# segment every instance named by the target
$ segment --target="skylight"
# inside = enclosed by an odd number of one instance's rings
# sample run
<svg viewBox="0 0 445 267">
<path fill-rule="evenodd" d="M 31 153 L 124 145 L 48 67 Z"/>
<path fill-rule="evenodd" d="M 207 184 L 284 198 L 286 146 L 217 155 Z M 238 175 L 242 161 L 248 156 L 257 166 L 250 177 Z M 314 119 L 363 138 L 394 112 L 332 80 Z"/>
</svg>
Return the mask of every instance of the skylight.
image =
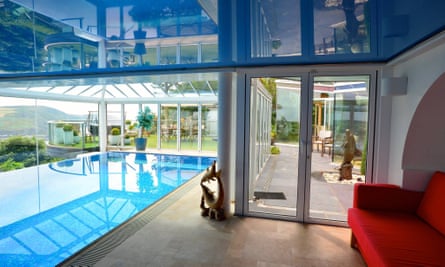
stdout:
<svg viewBox="0 0 445 267">
<path fill-rule="evenodd" d="M 11 80 L 4 80 L 0 81 L 0 88 L 2 88 L 2 94 L 21 96 L 29 98 L 39 98 L 43 97 L 53 99 L 74 101 L 97 102 L 103 101 L 110 102 L 154 102 L 159 103 L 166 102 L 170 103 L 175 102 L 185 102 L 189 101 L 198 102 L 213 102 L 217 101 L 218 86 L 216 73 L 195 74 L 155 75 L 143 75 L 103 77 L 71 78 L 64 79 L 48 78 L 44 80 L 39 79 Z"/>
</svg>

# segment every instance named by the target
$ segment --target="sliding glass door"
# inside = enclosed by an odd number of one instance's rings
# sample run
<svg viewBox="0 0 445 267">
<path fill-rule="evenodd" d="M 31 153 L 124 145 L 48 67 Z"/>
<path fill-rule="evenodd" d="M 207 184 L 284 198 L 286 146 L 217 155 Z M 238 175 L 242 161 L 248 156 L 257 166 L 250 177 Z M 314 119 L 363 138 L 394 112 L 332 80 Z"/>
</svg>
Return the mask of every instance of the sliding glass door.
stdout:
<svg viewBox="0 0 445 267">
<path fill-rule="evenodd" d="M 314 75 L 308 73 L 294 76 L 257 75 L 247 76 L 248 86 L 246 97 L 246 119 L 247 141 L 248 177 L 245 181 L 245 214 L 263 217 L 277 217 L 292 220 L 313 222 L 326 221 L 333 224 L 343 224 L 346 220 L 347 209 L 352 206 L 352 190 L 355 183 L 365 182 L 369 125 L 370 82 L 372 75 Z"/>
<path fill-rule="evenodd" d="M 301 77 L 252 77 L 250 81 L 250 138 L 250 154 L 252 159 L 250 163 L 249 200 L 249 212 L 296 217 L 297 208 L 298 163 L 301 117 L 300 113 L 301 91 Z"/>
<path fill-rule="evenodd" d="M 347 209 L 352 206 L 352 195 L 354 183 L 365 183 L 367 156 L 369 113 L 369 101 L 370 75 L 312 76 L 312 94 L 311 105 L 312 109 L 311 122 L 311 136 L 310 171 L 307 176 L 308 185 L 306 189 L 307 207 L 306 217 L 312 220 L 324 220 L 345 222 L 347 218 Z"/>
</svg>

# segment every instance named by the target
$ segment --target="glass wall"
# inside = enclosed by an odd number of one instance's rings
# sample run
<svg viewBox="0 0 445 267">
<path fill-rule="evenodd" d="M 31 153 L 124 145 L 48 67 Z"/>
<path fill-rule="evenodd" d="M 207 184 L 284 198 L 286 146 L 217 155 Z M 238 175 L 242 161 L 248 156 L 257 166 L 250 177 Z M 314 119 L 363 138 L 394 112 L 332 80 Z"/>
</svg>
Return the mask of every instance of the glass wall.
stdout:
<svg viewBox="0 0 445 267">
<path fill-rule="evenodd" d="M 99 146 L 97 139 L 88 128 L 89 123 L 88 119 L 91 111 L 97 113 L 97 105 L 91 104 L 41 100 L 6 97 L 0 97 L 0 138 L 0 172 L 10 171 L 42 164 L 67 158 L 72 158 L 79 154 L 97 150 Z"/>
<path fill-rule="evenodd" d="M 145 110 L 146 107 L 150 108 L 150 110 L 153 115 L 153 121 L 151 129 L 147 131 L 145 131 L 145 137 L 147 137 L 147 149 L 155 149 L 159 148 L 158 133 L 160 132 L 157 130 L 158 122 L 158 104 L 143 104 L 138 112 L 141 110 Z M 136 127 L 138 132 L 139 130 L 140 132 L 140 127 Z M 134 123 L 137 125 L 137 122 Z"/>
<path fill-rule="evenodd" d="M 189 150 L 196 150 L 200 148 L 198 148 L 199 122 L 199 105 L 188 105 L 182 104 L 180 107 L 180 118 L 181 132 L 180 130 L 181 138 L 181 145 L 180 149 L 185 151 Z"/>
<path fill-rule="evenodd" d="M 218 115 L 217 110 L 218 112 L 217 104 L 203 104 L 202 107 L 201 117 L 202 119 L 200 127 L 201 127 L 201 136 L 202 134 L 201 143 L 202 141 L 201 147 L 202 151 L 217 151 L 217 140 L 218 134 L 217 121 Z"/>
<path fill-rule="evenodd" d="M 146 151 L 151 152 L 163 150 L 199 152 L 206 151 L 216 154 L 217 130 L 217 111 L 218 73 L 195 73 L 189 74 L 143 75 L 97 77 L 73 76 L 67 78 L 43 78 L 12 80 L 4 79 L 0 81 L 0 131 L 0 165 L 5 164 L 1 169 L 5 170 L 37 165 L 51 160 L 38 155 L 48 155 L 56 159 L 72 158 L 81 153 L 103 150 L 135 150 L 136 146 L 134 140 L 139 134 L 137 123 L 138 112 L 148 106 L 153 114 L 152 128 L 144 133 L 148 140 Z M 26 146 L 26 152 L 30 159 L 27 161 L 21 153 L 19 157 L 12 152 L 24 150 L 19 146 Z M 5 97 L 14 94 L 29 97 L 19 98 Z M 43 96 L 57 100 L 42 100 Z M 12 137 L 20 137 L 13 140 L 7 140 Z M 26 161 L 26 164 L 15 164 Z M 101 115 L 103 109 L 105 114 Z"/>
<path fill-rule="evenodd" d="M 177 149 L 177 145 L 178 129 L 177 127 L 178 123 L 178 114 L 177 105 L 173 105 L 163 104 L 161 107 L 161 115 L 160 113 L 161 121 L 161 149 Z"/>
<path fill-rule="evenodd" d="M 255 144 L 251 148 L 251 153 L 254 155 L 251 169 L 253 172 L 251 177 L 257 177 L 268 158 L 270 154 L 272 123 L 272 97 L 263 83 L 268 78 L 256 78 L 251 80 L 251 98 L 252 106 L 251 119 L 251 128 L 253 132 L 252 136 L 255 135 L 255 140 L 250 144 Z"/>
<path fill-rule="evenodd" d="M 122 134 L 124 134 L 124 132 L 125 128 L 123 127 L 125 120 L 123 116 L 123 112 L 122 107 L 120 104 L 108 104 L 107 107 L 107 142 L 108 146 L 120 146 L 122 143 Z"/>
</svg>

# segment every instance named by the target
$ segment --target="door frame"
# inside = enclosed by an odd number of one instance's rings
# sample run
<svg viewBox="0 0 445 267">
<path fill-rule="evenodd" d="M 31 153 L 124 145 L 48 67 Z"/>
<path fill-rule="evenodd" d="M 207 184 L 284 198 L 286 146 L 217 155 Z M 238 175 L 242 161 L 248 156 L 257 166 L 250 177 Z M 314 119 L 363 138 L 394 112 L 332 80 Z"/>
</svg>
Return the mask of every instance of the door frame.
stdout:
<svg viewBox="0 0 445 267">
<path fill-rule="evenodd" d="M 366 172 L 366 183 L 372 177 L 374 150 L 376 98 L 377 93 L 376 84 L 379 66 L 371 64 L 367 66 L 352 64 L 351 65 L 313 66 L 282 66 L 262 68 L 237 68 L 236 83 L 237 88 L 234 96 L 236 100 L 236 110 L 234 119 L 236 127 L 235 146 L 235 175 L 236 179 L 234 184 L 235 202 L 235 215 L 287 220 L 301 222 L 344 226 L 347 223 L 309 217 L 309 210 L 310 184 L 305 181 L 310 181 L 312 142 L 311 138 L 312 134 L 312 110 L 313 80 L 315 76 L 346 76 L 369 75 L 368 132 L 368 156 Z M 292 217 L 275 214 L 252 212 L 248 210 L 249 203 L 250 161 L 250 112 L 251 108 L 250 101 L 251 90 L 250 80 L 257 77 L 297 77 L 301 77 L 300 130 L 298 174 L 298 185 L 296 189 L 297 197 L 297 213 Z M 245 114 L 237 117 L 236 114 Z"/>
<path fill-rule="evenodd" d="M 376 97 L 377 93 L 377 82 L 378 72 L 377 68 L 373 69 L 365 68 L 350 69 L 346 68 L 343 70 L 333 70 L 329 69 L 325 70 L 321 69 L 316 71 L 311 71 L 309 74 L 309 97 L 308 101 L 310 110 L 312 110 L 314 86 L 314 78 L 323 76 L 328 77 L 344 77 L 365 76 L 369 76 L 368 101 L 368 128 L 367 137 L 368 141 L 367 148 L 367 164 L 365 174 L 365 183 L 372 182 L 370 177 L 373 177 L 374 161 L 374 147 L 375 133 L 376 117 L 375 119 L 377 101 Z M 310 182 L 306 182 L 304 192 L 305 196 L 304 197 L 305 202 L 304 205 L 304 216 L 303 221 L 309 223 L 323 224 L 341 226 L 347 226 L 347 222 L 310 217 L 310 206 L 311 184 Z M 310 181 L 311 179 L 312 153 L 309 149 L 305 168 L 306 172 L 305 181 Z M 307 116 L 307 125 L 312 126 L 312 116 Z M 312 127 L 309 127 L 308 138 L 312 136 Z"/>
</svg>

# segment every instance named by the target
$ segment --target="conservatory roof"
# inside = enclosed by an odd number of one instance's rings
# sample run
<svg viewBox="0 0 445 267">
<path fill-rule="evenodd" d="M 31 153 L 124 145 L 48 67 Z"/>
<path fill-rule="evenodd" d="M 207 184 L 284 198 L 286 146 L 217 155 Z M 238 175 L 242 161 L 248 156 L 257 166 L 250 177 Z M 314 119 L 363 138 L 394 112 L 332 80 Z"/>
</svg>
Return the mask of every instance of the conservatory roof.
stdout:
<svg viewBox="0 0 445 267">
<path fill-rule="evenodd" d="M 103 101 L 110 103 L 131 103 L 146 102 L 161 103 L 216 102 L 218 89 L 217 77 L 217 73 L 191 73 L 187 74 L 177 73 L 178 74 L 158 75 L 140 75 L 97 77 L 84 77 L 78 78 L 70 77 L 64 78 L 56 77 L 17 79 L 6 79 L 0 80 L 0 96 L 22 97 L 27 98 L 62 100 L 97 103 Z"/>
</svg>

